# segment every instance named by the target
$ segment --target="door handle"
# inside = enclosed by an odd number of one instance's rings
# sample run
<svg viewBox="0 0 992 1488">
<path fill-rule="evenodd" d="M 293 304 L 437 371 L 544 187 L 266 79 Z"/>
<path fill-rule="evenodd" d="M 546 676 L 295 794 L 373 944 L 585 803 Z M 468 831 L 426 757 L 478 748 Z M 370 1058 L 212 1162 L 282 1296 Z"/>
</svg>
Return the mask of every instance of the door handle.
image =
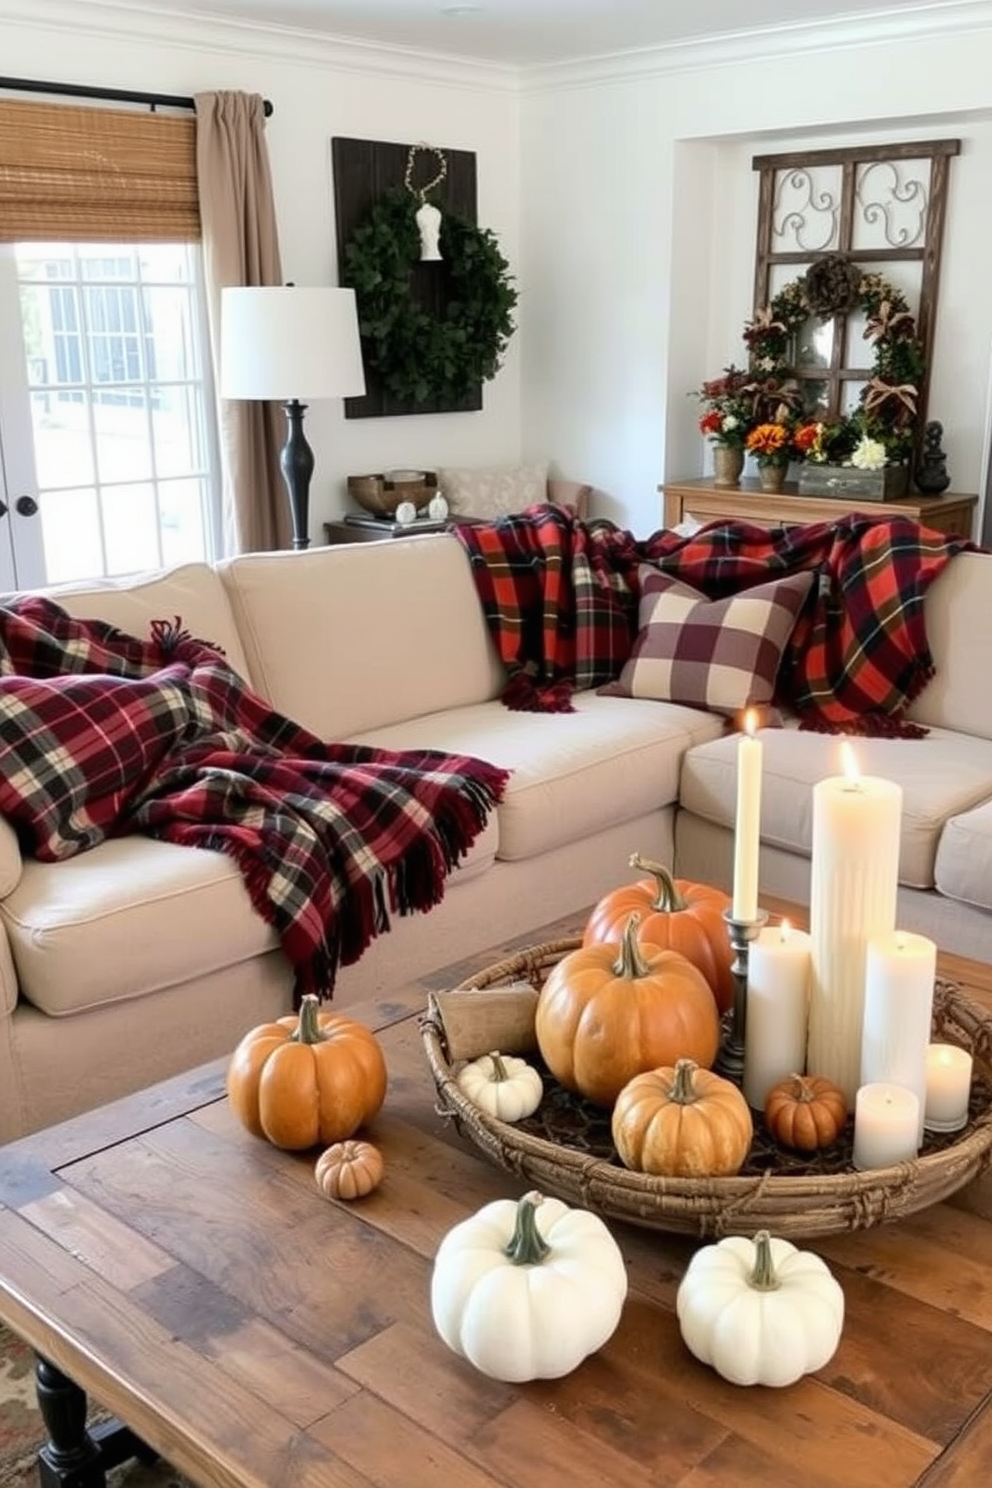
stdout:
<svg viewBox="0 0 992 1488">
<path fill-rule="evenodd" d="M 38 502 L 31 495 L 23 495 L 15 501 L 15 508 L 18 513 L 23 516 L 34 516 L 39 510 Z"/>
<path fill-rule="evenodd" d="M 6 503 L 0 498 L 0 521 L 7 515 L 8 507 Z"/>
</svg>

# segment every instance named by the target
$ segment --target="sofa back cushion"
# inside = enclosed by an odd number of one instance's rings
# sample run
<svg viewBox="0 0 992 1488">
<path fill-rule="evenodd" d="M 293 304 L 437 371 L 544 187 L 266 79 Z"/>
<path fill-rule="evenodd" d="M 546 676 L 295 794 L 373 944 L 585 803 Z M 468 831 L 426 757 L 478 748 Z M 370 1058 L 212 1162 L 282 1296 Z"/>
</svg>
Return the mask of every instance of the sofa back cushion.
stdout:
<svg viewBox="0 0 992 1488">
<path fill-rule="evenodd" d="M 229 594 L 256 688 L 279 710 L 328 740 L 450 708 L 487 701 L 497 695 L 505 679 L 482 614 L 466 554 L 453 535 L 442 533 L 362 544 L 330 546 L 301 551 L 247 555 L 222 562 L 217 568 Z"/>
<path fill-rule="evenodd" d="M 989 641 L 992 634 L 992 553 L 962 552 L 953 557 L 927 591 L 924 608 L 927 638 L 937 671 L 908 710 L 908 717 L 927 726 L 941 727 L 992 739 L 992 690 L 987 685 Z"/>
<path fill-rule="evenodd" d="M 77 618 L 103 620 L 146 641 L 149 637 L 151 621 L 161 619 L 172 621 L 178 616 L 183 627 L 193 635 L 220 647 L 237 673 L 249 681 L 248 665 L 225 589 L 216 571 L 206 563 L 193 563 L 122 579 L 109 579 L 80 584 L 53 585 L 41 591 Z"/>
</svg>

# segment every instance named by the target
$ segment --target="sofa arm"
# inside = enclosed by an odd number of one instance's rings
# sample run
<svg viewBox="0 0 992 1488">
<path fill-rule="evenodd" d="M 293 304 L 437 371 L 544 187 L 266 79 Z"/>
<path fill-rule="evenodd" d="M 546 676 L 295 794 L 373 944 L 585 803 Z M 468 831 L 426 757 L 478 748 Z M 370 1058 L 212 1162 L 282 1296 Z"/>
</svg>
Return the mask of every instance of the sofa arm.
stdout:
<svg viewBox="0 0 992 1488">
<path fill-rule="evenodd" d="M 23 862 L 18 839 L 13 827 L 5 817 L 0 816 L 0 899 L 4 898 L 14 891 L 20 881 L 23 868 Z"/>
<path fill-rule="evenodd" d="M 18 981 L 9 940 L 4 923 L 0 919 L 0 1018 L 9 1017 L 15 1009 L 18 998 Z"/>
</svg>

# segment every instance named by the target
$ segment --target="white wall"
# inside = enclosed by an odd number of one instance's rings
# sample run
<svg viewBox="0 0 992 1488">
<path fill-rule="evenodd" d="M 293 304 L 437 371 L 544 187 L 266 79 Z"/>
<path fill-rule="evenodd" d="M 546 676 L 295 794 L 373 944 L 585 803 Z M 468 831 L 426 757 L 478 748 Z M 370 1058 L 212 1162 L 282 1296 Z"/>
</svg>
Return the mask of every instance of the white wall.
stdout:
<svg viewBox="0 0 992 1488">
<path fill-rule="evenodd" d="M 598 510 L 644 534 L 660 522 L 659 481 L 704 474 L 704 446 L 696 431 L 697 403 L 686 394 L 732 359 L 744 361 L 741 330 L 751 311 L 757 193 L 752 154 L 890 139 L 961 138 L 963 153 L 952 161 L 929 413 L 943 422 L 954 490 L 980 491 L 992 340 L 992 276 L 984 269 L 992 226 L 992 77 L 992 23 L 984 6 L 985 25 L 966 32 L 789 53 L 782 38 L 764 58 L 755 44 L 745 61 L 687 48 L 668 69 L 643 60 L 624 77 L 597 78 L 591 67 L 530 80 L 522 104 L 524 264 L 534 304 L 529 303 L 523 382 L 525 447 L 543 439 L 562 462 L 602 489 Z"/>
<path fill-rule="evenodd" d="M 335 284 L 337 279 L 330 141 L 334 135 L 388 141 L 428 142 L 477 154 L 478 221 L 495 232 L 514 272 L 519 260 L 519 177 L 518 102 L 514 77 L 494 69 L 409 63 L 404 57 L 249 28 L 217 26 L 69 3 L 65 0 L 0 2 L 0 73 L 9 76 L 188 95 L 204 90 L 233 89 L 263 93 L 275 106 L 267 127 L 285 278 L 301 284 Z M 400 467 L 431 468 L 438 464 L 473 464 L 520 457 L 520 331 L 511 341 L 503 370 L 484 389 L 484 409 L 471 413 L 345 420 L 342 403 L 311 404 L 305 427 L 317 461 L 311 492 L 311 535 L 321 539 L 320 523 L 347 508 L 346 475 Z"/>
</svg>

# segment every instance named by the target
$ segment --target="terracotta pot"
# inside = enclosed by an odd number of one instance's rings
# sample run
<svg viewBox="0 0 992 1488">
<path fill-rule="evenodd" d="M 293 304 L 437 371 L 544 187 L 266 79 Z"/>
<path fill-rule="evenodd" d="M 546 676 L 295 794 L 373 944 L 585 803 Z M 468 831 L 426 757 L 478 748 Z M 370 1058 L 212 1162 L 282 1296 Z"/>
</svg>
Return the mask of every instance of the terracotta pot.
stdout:
<svg viewBox="0 0 992 1488">
<path fill-rule="evenodd" d="M 739 486 L 745 458 L 743 449 L 722 445 L 714 445 L 714 485 L 720 487 L 735 487 Z"/>
</svg>

